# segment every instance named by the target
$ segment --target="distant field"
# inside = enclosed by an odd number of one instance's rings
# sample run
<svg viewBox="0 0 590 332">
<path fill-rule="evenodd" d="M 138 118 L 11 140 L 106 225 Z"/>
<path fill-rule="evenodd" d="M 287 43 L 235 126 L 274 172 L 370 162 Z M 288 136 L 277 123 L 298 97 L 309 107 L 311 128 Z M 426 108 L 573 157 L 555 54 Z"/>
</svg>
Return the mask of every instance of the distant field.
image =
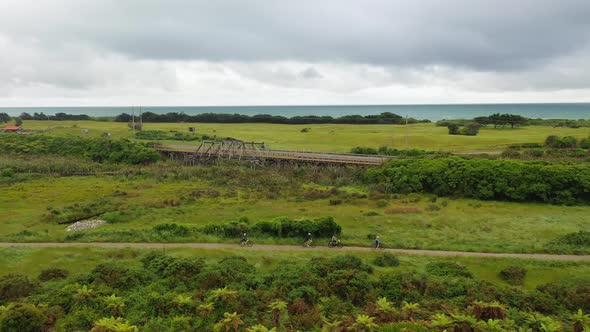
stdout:
<svg viewBox="0 0 590 332">
<path fill-rule="evenodd" d="M 433 124 L 416 124 L 407 126 L 389 125 L 349 125 L 337 124 L 315 125 L 246 124 L 158 123 L 145 123 L 143 129 L 150 130 L 178 131 L 188 133 L 188 127 L 195 127 L 198 134 L 222 137 L 230 137 L 243 140 L 265 142 L 270 148 L 279 149 L 336 152 L 349 152 L 351 148 L 358 146 L 371 147 L 389 146 L 401 149 L 406 146 L 406 132 L 408 139 L 408 147 L 417 149 L 458 152 L 471 151 L 495 151 L 502 150 L 511 144 L 533 142 L 542 143 L 548 135 L 571 136 L 582 138 L 590 136 L 590 128 L 556 128 L 544 126 L 531 126 L 515 129 L 503 128 L 482 128 L 478 136 L 449 136 L 446 127 L 437 127 Z M 57 135 L 73 134 L 82 136 L 81 129 L 89 129 L 88 136 L 97 136 L 109 131 L 114 137 L 133 137 L 126 123 L 83 121 L 25 121 L 24 128 L 35 130 L 49 130 L 48 134 Z M 311 128 L 306 132 L 300 132 L 304 128 Z"/>
<path fill-rule="evenodd" d="M 114 249 L 80 248 L 73 249 L 57 248 L 0 248 L 0 264 L 3 268 L 0 272 L 0 276 L 11 273 L 25 274 L 35 278 L 41 270 L 49 268 L 63 268 L 73 274 L 90 272 L 97 264 L 109 261 L 115 261 L 132 266 L 139 265 L 140 255 L 145 254 L 149 250 L 137 249 Z M 571 262 L 547 262 L 543 261 L 490 258 L 468 258 L 464 257 L 440 258 L 415 255 L 396 255 L 400 260 L 400 266 L 387 268 L 375 267 L 375 274 L 407 272 L 412 270 L 423 271 L 426 264 L 430 262 L 444 260 L 457 262 L 466 266 L 474 275 L 477 279 L 481 279 L 500 285 L 506 285 L 498 276 L 499 271 L 508 266 L 518 265 L 524 267 L 528 270 L 523 289 L 533 289 L 539 285 L 582 276 L 590 274 L 590 264 Z M 345 253 L 335 250 L 330 252 L 313 250 L 292 252 L 263 252 L 237 248 L 224 250 L 214 249 L 169 249 L 164 253 L 175 256 L 189 257 L 202 257 L 209 262 L 218 261 L 225 257 L 237 255 L 244 257 L 252 264 L 263 271 L 272 269 L 287 263 L 302 263 L 313 257 L 331 257 Z M 376 253 L 372 252 L 362 253 L 354 253 L 346 252 L 362 259 L 365 263 L 370 264 Z"/>
<path fill-rule="evenodd" d="M 569 207 L 538 204 L 478 201 L 474 200 L 439 198 L 433 203 L 430 196 L 413 195 L 377 200 L 364 198 L 346 199 L 339 205 L 331 205 L 329 201 L 338 197 L 315 199 L 256 197 L 239 188 L 212 185 L 204 180 L 180 181 L 161 181 L 149 179 L 128 180 L 124 177 L 99 176 L 95 177 L 46 177 L 21 183 L 3 186 L 0 198 L 0 241 L 63 241 L 68 234 L 64 226 L 41 220 L 49 208 L 62 208 L 69 205 L 90 203 L 104 196 L 122 204 L 122 211 L 140 211 L 124 220 L 88 232 L 88 236 L 78 241 L 146 241 L 135 235 L 129 235 L 129 230 L 150 229 L 157 224 L 174 223 L 190 226 L 203 226 L 208 224 L 233 221 L 246 216 L 251 222 L 266 221 L 281 216 L 293 218 L 316 218 L 331 215 L 343 228 L 343 241 L 351 245 L 370 246 L 369 234 L 379 234 L 388 247 L 497 252 L 542 252 L 546 243 L 564 234 L 590 229 L 590 206 Z M 219 197 L 200 197 L 191 202 L 184 202 L 177 206 L 162 206 L 164 200 L 178 200 L 194 191 L 212 189 L 219 192 Z M 183 240 L 208 242 L 237 241 L 203 235 Z M 270 239 L 254 239 L 259 243 L 300 243 L 301 239 Z M 363 188 L 341 186 L 340 190 L 363 193 Z"/>
</svg>

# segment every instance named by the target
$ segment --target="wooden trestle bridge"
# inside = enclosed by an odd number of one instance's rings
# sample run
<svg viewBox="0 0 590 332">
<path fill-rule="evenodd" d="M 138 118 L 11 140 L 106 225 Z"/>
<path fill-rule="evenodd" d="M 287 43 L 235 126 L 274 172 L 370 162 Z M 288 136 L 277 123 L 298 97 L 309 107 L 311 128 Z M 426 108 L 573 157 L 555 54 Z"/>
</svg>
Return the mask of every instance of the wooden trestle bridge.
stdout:
<svg viewBox="0 0 590 332">
<path fill-rule="evenodd" d="M 233 159 L 250 161 L 257 164 L 262 164 L 266 162 L 282 162 L 328 164 L 354 165 L 365 166 L 379 166 L 392 157 L 385 156 L 367 155 L 342 153 L 312 152 L 307 152 L 284 150 L 269 150 L 263 142 L 247 142 L 236 140 L 228 140 L 226 141 L 204 141 L 198 146 L 168 144 L 155 146 L 155 149 L 161 153 L 176 159 L 183 159 L 185 163 L 193 165 L 203 161 L 212 161 L 224 159 Z"/>
</svg>

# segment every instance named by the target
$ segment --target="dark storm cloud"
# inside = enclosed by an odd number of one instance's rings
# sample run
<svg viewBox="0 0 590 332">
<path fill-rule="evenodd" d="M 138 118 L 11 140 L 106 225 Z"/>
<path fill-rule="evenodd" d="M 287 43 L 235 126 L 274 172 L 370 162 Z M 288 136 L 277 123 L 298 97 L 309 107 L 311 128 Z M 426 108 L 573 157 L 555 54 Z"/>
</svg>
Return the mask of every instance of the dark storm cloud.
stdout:
<svg viewBox="0 0 590 332">
<path fill-rule="evenodd" d="M 93 48 L 98 52 L 113 52 L 140 59 L 230 61 L 271 61 L 292 60 L 312 62 L 336 62 L 361 63 L 382 66 L 403 66 L 418 67 L 441 65 L 480 71 L 517 71 L 541 66 L 559 57 L 571 54 L 588 45 L 590 30 L 590 0 L 509 0 L 385 1 L 358 1 L 336 0 L 314 1 L 209 1 L 181 0 L 157 1 L 138 0 L 116 1 L 42 1 L 26 5 L 14 0 L 8 0 L 0 6 L 1 33 L 21 43 L 33 43 L 38 47 L 57 49 L 73 44 Z"/>
</svg>

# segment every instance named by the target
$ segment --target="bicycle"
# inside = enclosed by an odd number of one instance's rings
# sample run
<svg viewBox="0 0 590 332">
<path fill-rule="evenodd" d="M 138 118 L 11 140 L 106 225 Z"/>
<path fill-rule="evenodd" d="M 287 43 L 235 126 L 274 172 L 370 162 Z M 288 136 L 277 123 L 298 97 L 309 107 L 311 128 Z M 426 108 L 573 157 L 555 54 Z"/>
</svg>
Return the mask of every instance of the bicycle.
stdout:
<svg viewBox="0 0 590 332">
<path fill-rule="evenodd" d="M 342 242 L 338 240 L 339 241 L 329 241 L 328 246 L 330 248 L 342 248 L 343 246 Z"/>
<path fill-rule="evenodd" d="M 239 243 L 240 247 L 252 247 L 253 245 L 253 243 L 249 240 L 245 240 L 247 241 L 242 241 Z"/>
<path fill-rule="evenodd" d="M 309 241 L 305 241 L 303 245 L 304 248 L 315 248 L 315 245 L 314 245 L 312 240 L 307 240 Z"/>
</svg>

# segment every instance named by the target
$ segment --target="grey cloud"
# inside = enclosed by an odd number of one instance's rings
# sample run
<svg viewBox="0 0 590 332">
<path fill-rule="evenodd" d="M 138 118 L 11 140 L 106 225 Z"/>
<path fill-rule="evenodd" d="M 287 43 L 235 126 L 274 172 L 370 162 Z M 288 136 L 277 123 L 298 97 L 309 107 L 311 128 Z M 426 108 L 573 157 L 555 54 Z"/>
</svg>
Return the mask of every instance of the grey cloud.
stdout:
<svg viewBox="0 0 590 332">
<path fill-rule="evenodd" d="M 319 79 L 323 77 L 316 68 L 312 67 L 308 67 L 307 69 L 303 70 L 300 74 L 301 77 L 305 79 Z"/>
<path fill-rule="evenodd" d="M 421 67 L 437 64 L 477 70 L 515 71 L 542 65 L 551 60 L 571 53 L 588 44 L 590 36 L 590 2 L 586 0 L 521 0 L 516 2 L 507 0 L 389 1 L 370 0 L 364 1 L 342 0 L 310 1 L 202 1 L 186 0 L 76 1 L 50 0 L 22 5 L 14 0 L 8 0 L 8 4 L 0 5 L 4 31 L 24 40 L 34 39 L 50 48 L 71 44 L 89 44 L 100 50 L 111 51 L 142 59 L 229 61 L 270 61 L 293 60 L 307 62 L 337 61 L 388 66 L 404 66 Z"/>
</svg>

